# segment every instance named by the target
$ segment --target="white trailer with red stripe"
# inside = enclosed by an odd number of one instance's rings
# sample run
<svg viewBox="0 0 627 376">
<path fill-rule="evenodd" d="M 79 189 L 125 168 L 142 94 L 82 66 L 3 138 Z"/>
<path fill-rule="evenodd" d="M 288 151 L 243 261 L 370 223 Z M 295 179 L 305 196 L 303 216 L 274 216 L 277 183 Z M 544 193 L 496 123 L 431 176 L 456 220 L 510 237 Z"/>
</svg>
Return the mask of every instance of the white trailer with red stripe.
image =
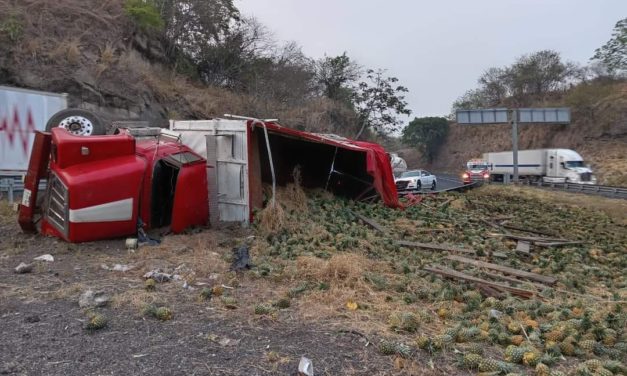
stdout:
<svg viewBox="0 0 627 376">
<path fill-rule="evenodd" d="M 27 171 L 35 131 L 45 131 L 48 120 L 56 113 L 67 108 L 67 94 L 59 94 L 4 86 L 0 86 L 0 176 L 7 176 L 22 175 Z"/>
</svg>

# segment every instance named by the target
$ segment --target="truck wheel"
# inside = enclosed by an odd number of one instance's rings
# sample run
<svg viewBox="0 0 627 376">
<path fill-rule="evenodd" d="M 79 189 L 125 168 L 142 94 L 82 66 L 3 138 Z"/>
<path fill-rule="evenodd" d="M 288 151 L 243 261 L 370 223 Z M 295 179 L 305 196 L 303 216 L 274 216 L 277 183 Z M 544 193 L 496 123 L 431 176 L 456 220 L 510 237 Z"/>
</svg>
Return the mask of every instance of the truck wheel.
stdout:
<svg viewBox="0 0 627 376">
<path fill-rule="evenodd" d="M 417 185 L 416 189 L 418 190 L 422 190 L 422 187 L 420 179 L 418 182 L 417 180 Z"/>
<path fill-rule="evenodd" d="M 61 127 L 66 129 L 71 133 L 75 135 L 86 136 L 97 135 L 101 135 L 105 134 L 105 129 L 101 119 L 95 114 L 90 111 L 79 109 L 66 109 L 58 112 L 49 119 L 46 125 L 46 131 L 49 132 L 55 127 Z"/>
<path fill-rule="evenodd" d="M 431 187 L 431 190 L 436 190 L 436 183 L 434 180 Z"/>
</svg>

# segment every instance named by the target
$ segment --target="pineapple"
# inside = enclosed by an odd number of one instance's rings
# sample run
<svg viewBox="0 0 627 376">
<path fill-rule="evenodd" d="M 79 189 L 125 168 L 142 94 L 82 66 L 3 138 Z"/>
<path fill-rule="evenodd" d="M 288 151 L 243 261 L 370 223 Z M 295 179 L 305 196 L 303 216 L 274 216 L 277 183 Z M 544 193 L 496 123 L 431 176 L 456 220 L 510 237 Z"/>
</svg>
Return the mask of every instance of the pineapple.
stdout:
<svg viewBox="0 0 627 376">
<path fill-rule="evenodd" d="M 470 343 L 466 349 L 466 352 L 469 353 L 481 355 L 483 354 L 483 351 L 484 345 L 483 345 L 479 343 Z"/>
<path fill-rule="evenodd" d="M 495 360 L 489 358 L 487 359 L 483 358 L 485 359 L 481 359 L 478 365 L 478 369 L 482 372 L 498 372 L 500 371 L 499 362 Z"/>
<path fill-rule="evenodd" d="M 511 321 L 507 326 L 508 331 L 513 334 L 519 334 L 521 333 L 521 329 L 520 325 L 516 322 L 515 321 Z"/>
<path fill-rule="evenodd" d="M 98 330 L 103 328 L 107 326 L 107 321 L 106 317 L 100 314 L 93 314 L 89 319 L 84 327 L 88 330 L 93 331 Z"/>
<path fill-rule="evenodd" d="M 169 308 L 165 307 L 160 307 L 156 309 L 155 313 L 155 317 L 160 320 L 163 321 L 167 321 L 172 319 L 173 315 L 172 311 Z"/>
<path fill-rule="evenodd" d="M 523 361 L 523 357 L 527 349 L 524 347 L 520 347 L 513 345 L 511 345 L 506 348 L 504 355 L 505 355 L 505 360 L 509 362 L 515 363 L 519 363 Z"/>
<path fill-rule="evenodd" d="M 588 352 L 593 350 L 595 347 L 597 343 L 596 341 L 592 340 L 583 340 L 578 343 L 578 347 Z"/>
<path fill-rule="evenodd" d="M 554 329 L 544 335 L 544 337 L 547 341 L 558 342 L 564 339 L 564 331 L 560 328 L 556 329 Z"/>
<path fill-rule="evenodd" d="M 596 371 L 598 369 L 603 368 L 603 364 L 597 359 L 593 359 L 589 360 L 584 363 L 587 368 L 592 371 Z"/>
<path fill-rule="evenodd" d="M 268 306 L 263 304 L 259 304 L 254 307 L 254 313 L 258 315 L 265 315 L 271 312 L 271 308 Z"/>
<path fill-rule="evenodd" d="M 416 340 L 416 345 L 421 349 L 426 349 L 428 348 L 430 344 L 430 340 L 427 336 L 423 335 L 420 335 Z"/>
<path fill-rule="evenodd" d="M 226 309 L 236 309 L 237 307 L 237 301 L 235 298 L 228 296 L 224 296 L 221 300 Z"/>
<path fill-rule="evenodd" d="M 538 363 L 535 369 L 535 375 L 538 376 L 549 376 L 551 375 L 550 368 L 546 365 L 542 363 Z"/>
<path fill-rule="evenodd" d="M 594 374 L 596 376 L 611 376 L 615 375 L 609 370 L 604 368 L 600 368 L 596 370 Z"/>
<path fill-rule="evenodd" d="M 513 335 L 510 340 L 512 344 L 516 345 L 517 346 L 521 345 L 524 341 L 524 337 L 521 335 Z"/>
<path fill-rule="evenodd" d="M 277 308 L 281 309 L 285 309 L 290 307 L 291 306 L 291 302 L 289 298 L 281 298 L 274 304 Z"/>
<path fill-rule="evenodd" d="M 475 369 L 480 366 L 479 365 L 483 359 L 481 355 L 471 353 L 464 355 L 464 356 L 462 361 L 465 368 L 470 369 Z"/>
<path fill-rule="evenodd" d="M 144 287 L 147 292 L 148 291 L 155 291 L 156 289 L 156 282 L 153 278 L 149 278 L 145 280 Z"/>
<path fill-rule="evenodd" d="M 466 327 L 461 329 L 457 334 L 457 340 L 460 342 L 466 342 L 474 338 L 480 334 L 480 329 L 474 326 L 473 326 L 471 327 Z"/>
<path fill-rule="evenodd" d="M 434 347 L 434 348 L 439 350 L 448 348 L 453 342 L 453 338 L 449 335 L 445 334 L 443 335 L 438 335 L 433 337 L 432 343 Z"/>
<path fill-rule="evenodd" d="M 379 347 L 379 351 L 384 355 L 392 355 L 396 354 L 396 344 L 392 342 L 388 341 L 384 341 L 380 343 Z"/>
<path fill-rule="evenodd" d="M 532 367 L 537 365 L 539 361 L 540 356 L 538 352 L 534 349 L 530 349 L 532 350 L 527 351 L 523 354 L 523 358 L 522 360 L 524 365 L 532 366 Z"/>
</svg>

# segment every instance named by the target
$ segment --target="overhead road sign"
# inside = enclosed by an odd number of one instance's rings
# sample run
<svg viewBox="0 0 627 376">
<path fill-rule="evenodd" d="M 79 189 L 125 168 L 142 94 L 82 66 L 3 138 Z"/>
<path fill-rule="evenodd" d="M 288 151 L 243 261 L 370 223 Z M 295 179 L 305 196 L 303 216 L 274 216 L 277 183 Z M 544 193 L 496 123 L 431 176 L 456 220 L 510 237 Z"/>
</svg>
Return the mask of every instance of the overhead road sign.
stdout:
<svg viewBox="0 0 627 376">
<path fill-rule="evenodd" d="M 484 109 L 462 110 L 457 110 L 457 124 L 483 124 L 504 123 L 508 123 L 508 114 L 509 110 L 506 108 L 496 108 L 492 109 Z"/>
<path fill-rule="evenodd" d="M 555 123 L 566 124 L 570 123 L 570 108 L 521 108 L 517 109 L 518 115 L 518 123 Z"/>
</svg>

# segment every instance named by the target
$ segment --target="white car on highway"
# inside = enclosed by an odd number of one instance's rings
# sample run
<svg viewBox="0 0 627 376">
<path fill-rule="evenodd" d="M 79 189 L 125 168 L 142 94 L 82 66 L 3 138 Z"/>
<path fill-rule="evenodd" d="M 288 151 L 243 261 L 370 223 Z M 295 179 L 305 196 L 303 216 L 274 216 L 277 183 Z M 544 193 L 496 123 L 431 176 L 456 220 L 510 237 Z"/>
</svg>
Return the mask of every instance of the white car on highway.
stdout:
<svg viewBox="0 0 627 376">
<path fill-rule="evenodd" d="M 409 170 L 402 173 L 399 177 L 395 179 L 395 183 L 398 191 L 410 191 L 421 190 L 424 188 L 430 188 L 431 190 L 435 190 L 437 185 L 437 177 L 429 172 L 425 170 Z"/>
</svg>

